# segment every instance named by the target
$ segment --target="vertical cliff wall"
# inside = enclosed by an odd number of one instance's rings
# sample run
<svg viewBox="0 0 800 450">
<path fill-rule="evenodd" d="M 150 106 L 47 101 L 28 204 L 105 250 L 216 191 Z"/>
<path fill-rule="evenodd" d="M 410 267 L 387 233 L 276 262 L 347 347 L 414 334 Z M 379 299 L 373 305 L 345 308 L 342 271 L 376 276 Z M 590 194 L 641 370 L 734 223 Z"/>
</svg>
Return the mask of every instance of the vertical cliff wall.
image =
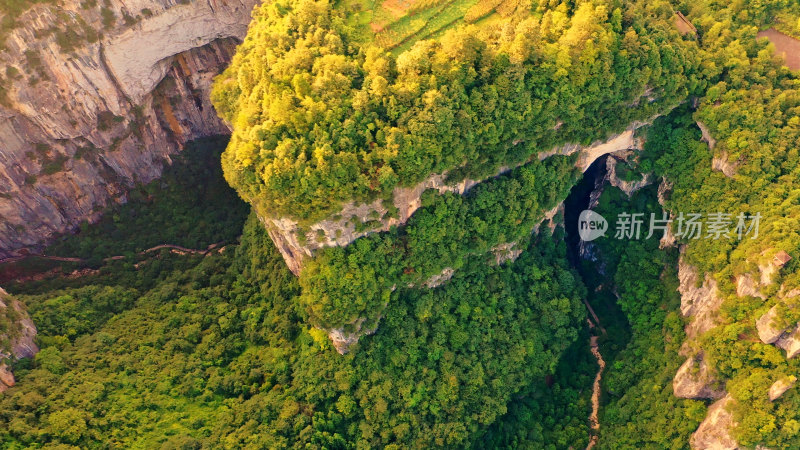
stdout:
<svg viewBox="0 0 800 450">
<path fill-rule="evenodd" d="M 106 0 L 89 7 L 89 2 L 68 0 L 57 6 L 37 5 L 17 19 L 17 27 L 6 35 L 0 54 L 0 152 L 0 259 L 10 256 L 22 248 L 40 245 L 53 235 L 72 229 L 82 221 L 97 219 L 100 210 L 111 201 L 125 201 L 126 190 L 135 184 L 147 182 L 159 176 L 165 163 L 191 138 L 230 132 L 215 113 L 208 99 L 211 79 L 224 68 L 247 29 L 256 0 L 175 1 L 171 0 Z"/>
</svg>

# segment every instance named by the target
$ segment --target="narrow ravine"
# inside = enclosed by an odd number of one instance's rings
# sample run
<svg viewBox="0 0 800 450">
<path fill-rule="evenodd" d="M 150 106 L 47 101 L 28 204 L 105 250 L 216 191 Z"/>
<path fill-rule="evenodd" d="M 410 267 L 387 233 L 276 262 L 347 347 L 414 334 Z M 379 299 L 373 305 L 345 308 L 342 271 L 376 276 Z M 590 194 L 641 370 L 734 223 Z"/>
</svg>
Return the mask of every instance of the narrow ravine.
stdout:
<svg viewBox="0 0 800 450">
<path fill-rule="evenodd" d="M 605 176 L 606 157 L 601 157 L 593 163 L 585 173 L 582 180 L 574 186 L 565 202 L 565 225 L 568 249 L 568 258 L 572 266 L 580 275 L 587 287 L 591 288 L 591 283 L 587 277 L 587 269 L 582 262 L 581 251 L 581 242 L 579 237 L 577 220 L 581 211 L 588 208 L 591 195 Z M 601 322 L 600 318 L 588 300 L 584 297 L 583 301 L 588 313 L 587 322 L 591 331 L 589 339 L 589 348 L 597 362 L 598 368 L 592 385 L 591 408 L 588 418 L 589 430 L 589 442 L 586 448 L 591 449 L 596 446 L 599 438 L 599 430 L 601 425 L 599 419 L 602 379 L 606 364 L 599 347 L 599 338 L 606 336 L 606 331 Z"/>
</svg>

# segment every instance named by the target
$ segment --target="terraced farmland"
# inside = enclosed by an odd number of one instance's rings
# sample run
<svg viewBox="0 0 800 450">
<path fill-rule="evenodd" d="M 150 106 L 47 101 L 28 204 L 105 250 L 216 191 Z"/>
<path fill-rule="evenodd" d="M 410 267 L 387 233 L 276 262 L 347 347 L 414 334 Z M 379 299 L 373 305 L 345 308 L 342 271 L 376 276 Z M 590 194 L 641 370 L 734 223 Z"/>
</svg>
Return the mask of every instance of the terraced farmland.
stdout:
<svg viewBox="0 0 800 450">
<path fill-rule="evenodd" d="M 517 0 L 355 0 L 350 3 L 351 10 L 355 12 L 351 17 L 351 24 L 364 30 L 364 34 L 379 45 L 396 53 L 402 52 L 419 40 L 436 38 L 448 29 L 459 24 L 470 23 L 490 23 L 494 20 L 514 14 L 520 7 L 529 3 Z"/>
</svg>

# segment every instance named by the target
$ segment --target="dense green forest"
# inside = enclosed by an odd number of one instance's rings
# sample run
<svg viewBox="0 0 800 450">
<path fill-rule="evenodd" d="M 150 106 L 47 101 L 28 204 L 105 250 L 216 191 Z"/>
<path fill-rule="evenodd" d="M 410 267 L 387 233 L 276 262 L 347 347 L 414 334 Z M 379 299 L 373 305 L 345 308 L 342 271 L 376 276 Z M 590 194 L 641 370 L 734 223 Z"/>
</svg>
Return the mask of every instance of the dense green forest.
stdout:
<svg viewBox="0 0 800 450">
<path fill-rule="evenodd" d="M 800 373 L 800 362 L 759 339 L 755 321 L 774 305 L 781 307 L 781 326 L 788 330 L 799 320 L 798 297 L 783 295 L 800 286 L 800 152 L 800 82 L 756 32 L 774 26 L 789 33 L 798 10 L 797 2 L 647 2 L 542 0 L 499 9 L 502 4 L 426 2 L 407 15 L 460 13 L 467 26 L 436 28 L 425 22 L 434 40 L 396 39 L 391 49 L 380 47 L 388 35 L 369 31 L 352 1 L 280 0 L 257 7 L 249 33 L 230 66 L 216 81 L 212 101 L 234 130 L 231 139 L 217 138 L 191 143 L 156 182 L 132 190 L 125 205 L 111 207 L 100 222 L 58 240 L 46 253 L 85 259 L 66 268 L 89 269 L 75 276 L 47 277 L 3 286 L 25 305 L 38 330 L 41 350 L 33 360 L 10 361 L 18 384 L 0 395 L 0 447 L 7 448 L 500 448 L 583 448 L 596 433 L 598 448 L 686 448 L 711 401 L 678 399 L 671 382 L 688 353 L 699 350 L 732 399 L 733 436 L 743 447 L 800 448 L 800 394 L 795 387 L 773 402 L 766 395 L 773 381 Z M 588 143 L 622 130 L 637 120 L 653 122 L 640 132 L 646 141 L 643 151 L 618 167 L 621 179 L 632 181 L 649 174 L 655 182 L 630 196 L 607 184 L 594 210 L 608 218 L 627 213 L 760 213 L 758 239 L 678 239 L 676 247 L 659 248 L 658 238 L 618 241 L 612 232 L 591 244 L 591 258 L 578 259 L 572 230 L 557 217 L 539 226 L 545 212 L 576 194 L 575 156 L 535 157 L 559 143 Z M 289 217 L 306 224 L 334 214 L 343 203 L 389 197 L 395 189 L 444 171 L 452 180 L 489 178 L 462 196 L 429 190 L 407 223 L 359 238 L 349 246 L 324 248 L 307 260 L 299 277 L 291 275 L 258 216 Z M 723 298 L 714 329 L 688 338 L 677 287 L 678 245 L 684 262 L 715 278 Z M 795 257 L 757 288 L 761 296 L 737 295 L 737 279 L 758 273 L 781 250 Z M 591 393 L 597 365 L 588 345 L 594 335 L 606 364 L 601 389 L 598 432 L 590 429 Z M 343 356 L 336 352 L 327 334 L 331 327 L 364 334 Z M 165 242 L 199 250 L 220 242 L 220 247 L 202 254 L 142 251 Z M 522 252 L 516 260 L 497 263 L 491 249 L 511 242 Z M 681 34 L 674 25 L 675 10 L 685 14 L 698 31 Z M 434 289 L 424 283 L 449 268 L 454 276 Z M 599 323 L 589 328 L 584 300 L 599 315 Z M 671 186 L 660 205 L 657 192 L 662 179 Z M 413 21 L 395 23 L 394 32 Z"/>
<path fill-rule="evenodd" d="M 394 187 L 416 184 L 432 173 L 451 171 L 451 178 L 484 177 L 494 174 L 499 166 L 520 162 L 561 142 L 588 143 L 670 109 L 698 86 L 696 51 L 684 44 L 672 24 L 672 10 L 664 3 L 590 2 L 534 5 L 521 16 L 498 27 L 463 27 L 450 30 L 437 40 L 422 40 L 398 57 L 360 38 L 363 34 L 346 23 L 343 12 L 327 1 L 290 0 L 269 3 L 257 8 L 248 34 L 229 67 L 217 80 L 211 97 L 220 115 L 234 126 L 232 139 L 222 159 L 227 181 L 264 216 L 314 221 L 336 212 L 344 202 L 389 195 Z"/>
<path fill-rule="evenodd" d="M 102 258 L 114 255 L 131 255 L 161 244 L 171 244 L 193 249 L 205 249 L 209 244 L 235 242 L 241 231 L 241 224 L 247 216 L 249 208 L 224 181 L 219 163 L 220 151 L 228 141 L 226 137 L 213 137 L 193 141 L 189 143 L 183 153 L 177 154 L 158 180 L 137 187 L 128 192 L 126 204 L 106 211 L 100 221 L 92 226 L 84 222 L 77 233 L 64 236 L 48 248 L 48 254 L 91 259 L 94 264 L 98 264 Z"/>
<path fill-rule="evenodd" d="M 596 261 L 583 260 L 584 279 L 592 293 L 588 297 L 607 329 L 607 335 L 601 343 L 601 350 L 609 365 L 605 383 L 605 400 L 601 415 L 600 448 L 686 448 L 689 438 L 705 415 L 705 405 L 700 401 L 679 399 L 673 395 L 672 380 L 683 359 L 677 352 L 685 338 L 683 327 L 685 320 L 680 317 L 680 297 L 677 291 L 677 248 L 659 250 L 660 233 L 656 233 L 652 238 L 639 240 L 601 239 L 594 242 Z M 656 196 L 657 186 L 652 185 L 634 193 L 630 200 L 620 189 L 606 185 L 594 211 L 612 219 L 621 213 L 662 214 Z M 609 235 L 614 236 L 616 224 L 612 223 Z M 621 313 L 625 320 L 614 316 Z"/>
<path fill-rule="evenodd" d="M 20 384 L 0 397 L 0 438 L 7 449 L 40 443 L 59 443 L 91 447 L 106 445 L 175 448 L 189 445 L 277 447 L 304 445 L 346 448 L 357 441 L 370 446 L 465 445 L 506 412 L 513 393 L 530 391 L 531 380 L 542 380 L 558 366 L 559 357 L 575 341 L 584 312 L 580 300 L 584 288 L 567 266 L 564 245 L 544 231 L 515 263 L 501 266 L 471 264 L 440 289 L 397 289 L 378 333 L 362 342 L 358 353 L 342 356 L 331 349 L 328 341 L 310 334 L 297 300 L 299 288 L 258 221 L 253 216 L 246 224 L 240 246 L 203 257 L 166 254 L 139 267 L 116 265 L 110 276 L 86 277 L 80 286 L 59 279 L 20 286 L 15 291 L 39 325 L 41 351 L 33 361 L 20 361 L 15 368 Z M 558 414 L 547 404 L 528 413 L 544 417 Z M 541 444 L 552 431 L 534 436 Z"/>
<path fill-rule="evenodd" d="M 464 196 L 452 194 L 440 195 L 434 190 L 423 194 L 423 207 L 403 226 L 388 232 L 371 234 L 346 247 L 333 247 L 322 250 L 301 272 L 300 281 L 303 291 L 301 301 L 308 310 L 310 320 L 316 327 L 331 328 L 345 326 L 366 317 L 365 330 L 375 327 L 393 290 L 398 286 L 420 285 L 446 268 L 457 270 L 467 265 L 470 260 L 487 254 L 496 245 L 514 242 L 523 249 L 533 228 L 541 221 L 545 212 L 564 199 L 575 178 L 574 157 L 554 156 L 542 162 L 534 161 L 511 172 L 481 184 Z"/>
</svg>

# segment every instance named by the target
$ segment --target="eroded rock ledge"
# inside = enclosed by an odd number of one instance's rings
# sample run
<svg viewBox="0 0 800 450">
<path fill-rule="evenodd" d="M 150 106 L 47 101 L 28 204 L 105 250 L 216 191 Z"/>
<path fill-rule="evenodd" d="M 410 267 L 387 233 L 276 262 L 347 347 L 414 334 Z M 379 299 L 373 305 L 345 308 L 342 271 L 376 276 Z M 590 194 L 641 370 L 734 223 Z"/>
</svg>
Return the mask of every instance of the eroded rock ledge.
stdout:
<svg viewBox="0 0 800 450">
<path fill-rule="evenodd" d="M 433 174 L 422 182 L 412 187 L 395 188 L 390 202 L 379 199 L 367 204 L 348 203 L 336 215 L 305 227 L 300 226 L 297 221 L 287 218 L 278 218 L 260 217 L 270 236 L 283 256 L 290 270 L 298 276 L 302 269 L 304 259 L 313 256 L 314 252 L 324 247 L 346 246 L 358 238 L 373 232 L 387 231 L 393 226 L 404 224 L 408 219 L 422 204 L 421 200 L 422 192 L 432 188 L 443 194 L 449 192 L 461 195 L 483 180 L 474 180 L 468 179 L 455 182 L 447 182 L 447 174 Z M 568 155 L 579 152 L 576 166 L 584 172 L 598 158 L 607 154 L 630 149 L 641 149 L 643 141 L 635 136 L 635 131 L 643 123 L 635 123 L 627 130 L 603 142 L 598 142 L 586 147 L 573 144 L 567 144 L 539 154 L 539 160 L 555 155 Z M 511 168 L 503 167 L 497 174 L 506 173 Z"/>
</svg>

